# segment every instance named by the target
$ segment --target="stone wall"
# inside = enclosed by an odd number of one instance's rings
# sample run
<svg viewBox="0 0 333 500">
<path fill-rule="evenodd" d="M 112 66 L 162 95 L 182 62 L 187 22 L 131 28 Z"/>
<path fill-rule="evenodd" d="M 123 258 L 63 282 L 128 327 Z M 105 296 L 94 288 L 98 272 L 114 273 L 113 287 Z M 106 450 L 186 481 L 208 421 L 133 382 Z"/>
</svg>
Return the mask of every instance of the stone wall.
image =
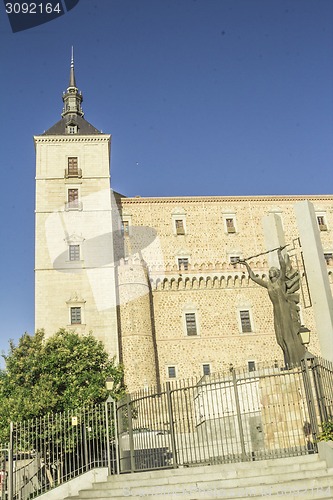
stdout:
<svg viewBox="0 0 333 500">
<path fill-rule="evenodd" d="M 223 371 L 231 363 L 236 366 L 247 366 L 249 361 L 259 364 L 266 361 L 283 360 L 282 351 L 276 343 L 273 322 L 272 306 L 265 289 L 250 281 L 242 266 L 230 264 L 230 256 L 253 257 L 250 263 L 256 274 L 266 280 L 268 276 L 267 255 L 258 255 L 266 250 L 261 218 L 270 213 L 276 213 L 281 217 L 289 252 L 292 257 L 293 265 L 298 267 L 302 276 L 301 305 L 301 321 L 312 331 L 310 348 L 313 353 L 320 354 L 319 345 L 297 239 L 298 235 L 293 205 L 305 197 L 267 197 L 255 197 L 159 198 L 122 198 L 120 202 L 121 215 L 130 223 L 129 235 L 131 255 L 141 255 L 148 266 L 153 298 L 156 341 L 161 383 L 169 379 L 168 367 L 175 367 L 177 379 L 203 374 L 203 365 L 209 364 L 211 372 Z M 321 235 L 324 252 L 333 252 L 333 196 L 309 196 L 318 213 L 324 215 L 327 226 Z M 186 334 L 185 315 L 187 311 L 195 313 L 197 322 L 197 335 L 190 336 Z M 240 310 L 249 310 L 252 331 L 243 334 L 240 319 Z M 174 222 L 176 218 L 184 220 L 185 235 L 176 235 Z M 235 232 L 228 232 L 225 222 L 226 217 L 234 220 Z M 188 269 L 178 265 L 177 258 L 188 258 Z M 327 265 L 329 274 L 333 271 L 331 262 Z M 131 358 L 127 356 L 127 362 L 131 364 Z"/>
</svg>

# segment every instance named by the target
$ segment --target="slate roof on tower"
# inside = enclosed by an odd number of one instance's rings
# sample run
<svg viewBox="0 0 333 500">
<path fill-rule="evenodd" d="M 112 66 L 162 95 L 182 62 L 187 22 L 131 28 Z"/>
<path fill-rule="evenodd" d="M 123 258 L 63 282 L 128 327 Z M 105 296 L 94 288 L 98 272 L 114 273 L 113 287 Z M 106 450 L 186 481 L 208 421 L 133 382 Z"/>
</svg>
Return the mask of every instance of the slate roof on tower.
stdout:
<svg viewBox="0 0 333 500">
<path fill-rule="evenodd" d="M 68 134 L 68 125 L 72 125 L 72 124 L 77 126 L 77 135 L 87 135 L 102 134 L 102 132 L 97 129 L 87 121 L 83 117 L 77 116 L 69 122 L 68 119 L 63 118 L 42 134 L 40 135 L 64 135 Z"/>
<path fill-rule="evenodd" d="M 62 98 L 64 103 L 62 115 L 62 119 L 60 120 L 41 135 L 63 135 L 68 134 L 91 135 L 101 134 L 102 132 L 97 129 L 83 118 L 84 114 L 81 105 L 83 98 L 82 93 L 77 89 L 74 68 L 74 58 L 73 47 L 72 50 L 69 85 L 65 93 L 64 91 Z"/>
</svg>

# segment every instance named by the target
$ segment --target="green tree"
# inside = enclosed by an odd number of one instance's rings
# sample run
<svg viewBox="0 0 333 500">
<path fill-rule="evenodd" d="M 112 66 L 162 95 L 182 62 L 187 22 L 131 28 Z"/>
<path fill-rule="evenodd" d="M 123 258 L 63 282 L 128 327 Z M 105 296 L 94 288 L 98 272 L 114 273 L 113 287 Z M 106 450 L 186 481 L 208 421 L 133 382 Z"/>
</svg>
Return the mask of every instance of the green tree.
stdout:
<svg viewBox="0 0 333 500">
<path fill-rule="evenodd" d="M 40 330 L 34 335 L 24 334 L 20 339 L 17 346 L 11 341 L 9 353 L 3 356 L 5 360 L 5 369 L 0 372 L 0 406 L 1 410 L 0 429 L 0 440 L 6 439 L 8 431 L 9 422 L 29 419 L 50 413 L 58 412 L 104 401 L 108 395 L 105 385 L 106 378 L 110 376 L 114 379 L 114 389 L 112 395 L 116 399 L 122 396 L 125 392 L 123 384 L 123 370 L 121 365 L 116 365 L 114 359 L 110 359 L 101 342 L 95 339 L 92 335 L 80 336 L 75 333 L 62 330 L 45 340 L 44 332 Z"/>
</svg>

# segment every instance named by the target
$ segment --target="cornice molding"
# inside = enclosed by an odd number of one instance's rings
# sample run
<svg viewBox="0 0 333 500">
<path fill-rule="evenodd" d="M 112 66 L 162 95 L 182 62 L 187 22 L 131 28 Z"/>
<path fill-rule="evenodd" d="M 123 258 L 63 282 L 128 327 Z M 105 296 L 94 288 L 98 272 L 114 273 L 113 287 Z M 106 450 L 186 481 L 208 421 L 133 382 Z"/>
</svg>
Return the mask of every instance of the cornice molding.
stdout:
<svg viewBox="0 0 333 500">
<path fill-rule="evenodd" d="M 190 290 L 217 289 L 261 288 L 249 278 L 248 273 L 236 272 L 212 272 L 209 274 L 193 273 L 185 275 L 184 273 L 180 273 L 166 276 L 152 276 L 150 273 L 150 279 L 151 287 L 153 292 L 184 291 Z M 266 271 L 256 272 L 255 274 L 262 279 L 268 279 L 268 268 Z M 333 285 L 333 272 L 328 270 L 328 276 L 330 284 Z M 301 279 L 305 287 L 304 278 L 304 272 L 301 271 Z"/>
<path fill-rule="evenodd" d="M 122 205 L 157 203 L 161 204 L 166 203 L 178 204 L 183 203 L 183 204 L 192 203 L 207 203 L 226 202 L 230 203 L 250 201 L 251 202 L 259 202 L 263 201 L 268 202 L 274 202 L 293 201 L 293 202 L 306 200 L 325 201 L 333 201 L 333 194 L 322 194 L 320 195 L 274 195 L 242 196 L 200 196 L 178 197 L 145 197 L 121 198 L 120 203 Z"/>
<path fill-rule="evenodd" d="M 34 143 L 49 143 L 82 142 L 109 142 L 111 139 L 111 135 L 84 136 L 76 136 L 34 136 Z"/>
</svg>

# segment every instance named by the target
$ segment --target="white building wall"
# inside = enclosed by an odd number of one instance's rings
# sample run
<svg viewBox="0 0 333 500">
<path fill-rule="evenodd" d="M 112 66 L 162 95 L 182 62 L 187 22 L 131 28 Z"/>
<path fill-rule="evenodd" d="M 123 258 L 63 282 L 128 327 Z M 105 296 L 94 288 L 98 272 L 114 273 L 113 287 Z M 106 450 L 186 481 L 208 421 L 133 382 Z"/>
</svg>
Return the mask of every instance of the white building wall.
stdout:
<svg viewBox="0 0 333 500">
<path fill-rule="evenodd" d="M 36 156 L 36 205 L 35 296 L 35 329 L 44 328 L 48 337 L 53 334 L 60 328 L 74 329 L 81 334 L 92 332 L 103 343 L 110 354 L 118 356 L 118 341 L 116 307 L 115 276 L 112 237 L 112 222 L 109 166 L 110 162 L 110 136 L 102 134 L 90 136 L 35 136 Z M 66 178 L 65 171 L 68 165 L 68 157 L 78 157 L 78 168 L 82 170 L 82 177 Z M 68 210 L 68 189 L 78 189 L 78 208 Z M 81 307 L 81 324 L 71 324 L 70 307 Z M 69 260 L 69 248 L 71 244 L 80 246 L 80 260 L 74 261 Z"/>
</svg>

